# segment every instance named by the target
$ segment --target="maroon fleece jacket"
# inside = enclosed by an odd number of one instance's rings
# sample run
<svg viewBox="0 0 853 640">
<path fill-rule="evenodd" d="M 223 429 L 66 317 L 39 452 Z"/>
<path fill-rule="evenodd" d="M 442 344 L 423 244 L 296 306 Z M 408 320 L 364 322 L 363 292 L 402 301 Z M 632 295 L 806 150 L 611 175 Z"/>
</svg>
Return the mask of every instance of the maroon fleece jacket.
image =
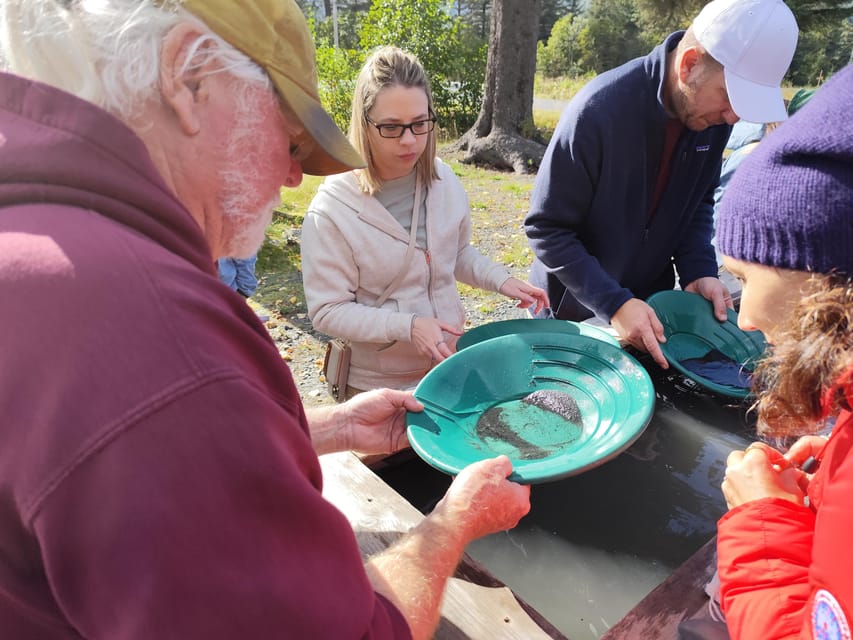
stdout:
<svg viewBox="0 0 853 640">
<path fill-rule="evenodd" d="M 265 330 L 239 296 L 219 282 L 208 247 L 196 223 L 160 178 L 141 140 L 116 119 L 92 105 L 60 91 L 7 74 L 0 74 L 0 477 L 0 637 L 11 640 L 103 639 L 107 640 L 389 638 L 410 637 L 400 612 L 371 589 L 348 520 L 321 497 L 321 474 L 293 379 Z"/>
</svg>

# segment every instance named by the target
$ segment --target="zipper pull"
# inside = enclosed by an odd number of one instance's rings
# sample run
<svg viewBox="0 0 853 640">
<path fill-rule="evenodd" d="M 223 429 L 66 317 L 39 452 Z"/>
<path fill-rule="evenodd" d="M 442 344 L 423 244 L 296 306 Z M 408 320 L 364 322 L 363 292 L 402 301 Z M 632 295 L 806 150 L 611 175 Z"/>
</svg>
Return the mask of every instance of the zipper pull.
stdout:
<svg viewBox="0 0 853 640">
<path fill-rule="evenodd" d="M 818 459 L 814 456 L 809 456 L 802 464 L 800 467 L 801 470 L 806 473 L 812 473 L 816 470 L 818 463 Z"/>
<path fill-rule="evenodd" d="M 424 251 L 426 262 L 428 266 L 431 265 L 431 254 L 429 250 L 425 249 Z"/>
</svg>

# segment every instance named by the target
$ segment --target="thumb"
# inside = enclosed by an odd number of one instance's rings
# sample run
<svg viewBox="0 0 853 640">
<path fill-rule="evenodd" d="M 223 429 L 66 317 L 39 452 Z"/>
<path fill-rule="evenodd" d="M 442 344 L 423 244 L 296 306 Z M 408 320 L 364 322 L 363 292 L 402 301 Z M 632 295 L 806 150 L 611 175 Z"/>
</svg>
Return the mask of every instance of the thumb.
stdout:
<svg viewBox="0 0 853 640">
<path fill-rule="evenodd" d="M 651 327 L 658 342 L 662 343 L 666 341 L 664 326 L 660 321 L 655 312 L 649 307 L 650 321 Z"/>
<path fill-rule="evenodd" d="M 714 308 L 716 316 L 719 321 L 724 322 L 728 319 L 727 307 L 732 305 L 730 296 L 728 300 L 728 304 L 725 296 L 720 296 L 715 298 L 714 303 Z"/>
<path fill-rule="evenodd" d="M 462 330 L 458 329 L 454 326 L 450 324 L 446 323 L 442 321 L 439 321 L 439 325 L 442 330 L 453 335 L 460 336 L 462 335 Z"/>
</svg>

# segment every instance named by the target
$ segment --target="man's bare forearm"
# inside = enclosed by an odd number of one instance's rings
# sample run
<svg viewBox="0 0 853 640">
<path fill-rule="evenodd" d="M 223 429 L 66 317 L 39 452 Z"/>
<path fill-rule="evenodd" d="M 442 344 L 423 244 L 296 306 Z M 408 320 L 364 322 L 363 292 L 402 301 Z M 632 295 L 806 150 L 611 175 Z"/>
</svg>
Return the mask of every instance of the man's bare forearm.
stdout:
<svg viewBox="0 0 853 640">
<path fill-rule="evenodd" d="M 391 600 L 396 605 L 408 622 L 415 640 L 424 640 L 431 638 L 439 622 L 442 597 L 448 580 L 453 574 L 461 559 L 468 541 L 459 526 L 439 507 L 400 540 L 385 551 L 369 559 L 365 566 L 375 590 Z"/>
<path fill-rule="evenodd" d="M 322 407 L 306 408 L 306 416 L 313 446 L 317 455 L 321 455 L 349 449 L 348 443 L 344 442 L 345 438 L 341 436 L 347 432 L 342 427 L 339 407 L 333 406 L 331 407 Z"/>
</svg>

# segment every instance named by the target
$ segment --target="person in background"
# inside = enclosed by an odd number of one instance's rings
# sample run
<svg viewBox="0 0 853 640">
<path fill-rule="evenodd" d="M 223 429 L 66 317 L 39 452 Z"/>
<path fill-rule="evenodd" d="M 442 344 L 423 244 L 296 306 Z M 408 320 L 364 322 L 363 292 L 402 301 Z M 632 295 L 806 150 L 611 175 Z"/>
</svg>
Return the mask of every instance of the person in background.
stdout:
<svg viewBox="0 0 853 640">
<path fill-rule="evenodd" d="M 721 200 L 729 181 L 735 170 L 766 134 L 769 127 L 775 126 L 776 123 L 755 123 L 739 120 L 733 127 L 725 148 L 729 153 L 723 160 L 721 169 L 720 182 L 714 193 L 715 210 Z"/>
<path fill-rule="evenodd" d="M 853 102 L 853 67 L 848 66 L 830 79 L 799 112 L 757 147 L 734 175 L 719 211 L 718 242 L 727 269 L 743 283 L 738 325 L 745 330 L 762 330 L 773 347 L 755 372 L 759 434 L 774 443 L 805 435 L 784 454 L 762 441 L 729 455 L 722 489 L 730 510 L 719 520 L 717 544 L 721 603 L 730 635 L 737 640 L 796 638 L 849 638 L 853 611 L 853 556 L 848 548 L 853 522 L 853 414 L 853 129 L 850 125 L 850 106 Z M 817 435 L 835 420 L 828 440 Z"/>
<path fill-rule="evenodd" d="M 724 158 L 721 170 L 720 183 L 714 193 L 715 211 L 721 201 L 730 180 L 736 169 L 761 140 L 778 126 L 780 122 L 755 123 L 741 120 L 734 125 L 726 145 L 726 150 L 730 151 L 729 155 Z M 786 116 L 790 117 L 806 104 L 814 94 L 815 90 L 802 88 L 797 90 L 791 100 L 786 102 Z"/>
<path fill-rule="evenodd" d="M 655 292 L 674 288 L 676 270 L 680 286 L 711 300 L 716 318 L 723 321 L 733 300 L 718 278 L 713 245 L 713 194 L 719 180 L 721 157 L 732 126 L 739 118 L 757 122 L 770 122 L 785 119 L 780 84 L 794 54 L 799 32 L 793 14 L 781 0 L 713 0 L 703 8 L 686 32 L 673 33 L 651 53 L 598 76 L 577 93 L 564 110 L 538 172 L 524 225 L 534 256 L 530 281 L 546 290 L 553 306 L 541 315 L 576 321 L 594 317 L 611 324 L 622 339 L 648 354 L 664 369 L 668 366 L 658 343 L 665 341 L 662 324 L 644 299 Z"/>
<path fill-rule="evenodd" d="M 257 254 L 244 259 L 229 257 L 219 258 L 217 262 L 218 266 L 219 277 L 224 283 L 243 297 L 248 298 L 254 294 L 258 286 L 258 281 L 255 270 L 257 259 Z"/>
<path fill-rule="evenodd" d="M 258 289 L 258 280 L 256 273 L 257 253 L 250 257 L 242 259 L 229 257 L 220 258 L 216 261 L 220 280 L 244 298 L 250 298 Z M 256 314 L 261 321 L 265 322 L 269 320 L 269 314 L 256 310 Z"/>
<path fill-rule="evenodd" d="M 818 89 L 799 88 L 794 94 L 790 100 L 787 107 L 787 112 L 789 116 L 793 115 L 795 113 L 807 103 L 813 96 Z"/>
<path fill-rule="evenodd" d="M 423 67 L 414 56 L 396 47 L 382 47 L 369 56 L 358 76 L 353 99 L 350 140 L 367 160 L 366 168 L 327 178 L 310 204 L 302 226 L 303 280 L 309 316 L 316 330 L 351 341 L 352 351 L 347 397 L 376 387 L 413 388 L 433 366 L 451 355 L 464 326 L 465 316 L 456 281 L 518 299 L 520 307 L 539 311 L 549 304 L 544 291 L 509 275 L 506 270 L 471 246 L 471 222 L 467 194 L 451 169 L 436 157 L 436 121 L 431 90 Z"/>
<path fill-rule="evenodd" d="M 740 120 L 732 128 L 725 150 L 730 153 L 722 160 L 719 184 L 714 193 L 714 223 L 716 228 L 716 215 L 722 197 L 735 170 L 755 147 L 774 123 L 754 123 Z M 722 267 L 722 257 L 716 244 L 716 237 L 712 238 L 718 269 L 718 277 L 731 294 L 735 309 L 739 307 L 740 291 L 740 286 L 738 282 L 727 270 Z"/>
<path fill-rule="evenodd" d="M 0 294 L 0 335 L 4 336 L 0 369 L 0 627 L 3 638 L 51 640 L 88 638 L 109 640 L 276 638 L 430 638 L 437 624 L 443 588 L 471 539 L 513 527 L 529 508 L 529 488 L 506 480 L 513 470 L 506 456 L 482 461 L 460 472 L 435 510 L 387 551 L 364 563 L 347 518 L 323 498 L 319 453 L 353 449 L 384 454 L 405 447 L 405 413 L 423 408 L 409 393 L 385 389 L 306 415 L 290 374 L 271 338 L 242 298 L 219 281 L 214 262 L 221 256 L 248 257 L 258 250 L 283 186 L 296 187 L 304 171 L 324 175 L 364 164 L 319 104 L 313 43 L 304 17 L 293 0 L 109 0 L 89 1 L 3 0 L 0 8 Z"/>
<path fill-rule="evenodd" d="M 760 124 L 740 121 L 734 125 L 726 149 L 731 152 L 724 159 L 721 169 L 720 182 L 714 194 L 714 211 L 715 229 L 718 208 L 734 172 L 764 137 L 772 132 L 780 123 L 768 123 Z M 733 303 L 737 310 L 739 306 L 741 291 L 740 284 L 722 265 L 722 255 L 717 247 L 716 236 L 712 242 L 715 249 L 718 267 L 718 276 L 732 295 Z M 814 92 L 814 90 L 799 89 L 793 99 L 787 103 L 786 111 L 788 118 L 805 104 Z"/>
<path fill-rule="evenodd" d="M 760 124 L 741 120 L 734 125 L 725 149 L 730 152 L 724 159 L 721 167 L 720 182 L 714 194 L 714 205 L 715 215 L 729 182 L 736 169 L 763 138 L 774 130 L 781 123 L 775 122 Z M 813 94 L 815 90 L 799 89 L 786 105 L 786 114 L 789 118 L 806 103 Z M 717 259 L 719 265 L 722 258 L 717 250 Z"/>
</svg>

